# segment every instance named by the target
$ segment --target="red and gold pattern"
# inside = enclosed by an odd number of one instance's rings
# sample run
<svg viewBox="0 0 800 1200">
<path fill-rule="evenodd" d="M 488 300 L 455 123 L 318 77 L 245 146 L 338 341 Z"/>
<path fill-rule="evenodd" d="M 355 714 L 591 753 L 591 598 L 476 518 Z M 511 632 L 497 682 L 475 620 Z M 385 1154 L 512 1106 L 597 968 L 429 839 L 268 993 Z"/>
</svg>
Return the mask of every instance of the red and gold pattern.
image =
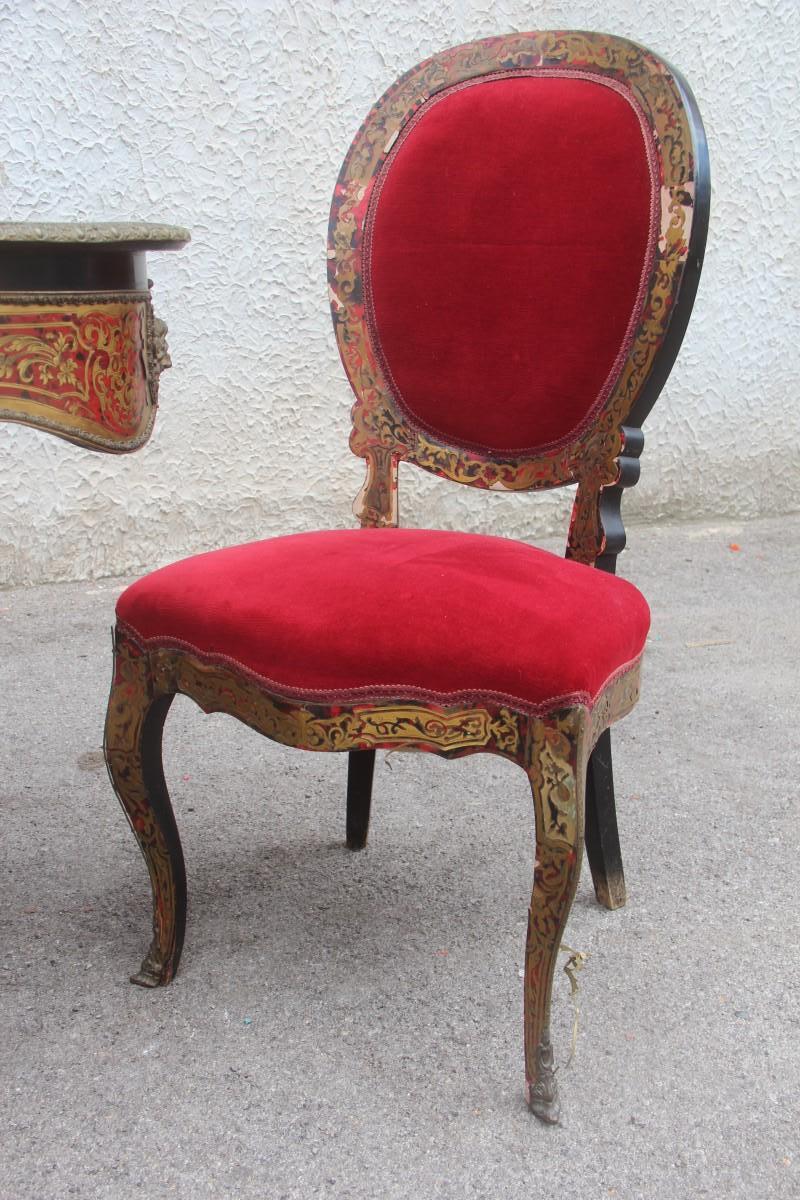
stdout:
<svg viewBox="0 0 800 1200">
<path fill-rule="evenodd" d="M 583 33 L 537 33 L 487 39 L 434 56 L 402 77 L 375 106 L 353 143 L 336 186 L 329 233 L 330 297 L 339 349 L 356 396 L 350 447 L 367 462 L 367 477 L 355 506 L 362 525 L 396 525 L 398 463 L 405 460 L 439 475 L 477 487 L 527 491 L 578 482 L 567 554 L 593 564 L 605 545 L 600 496 L 639 454 L 632 441 L 626 467 L 624 427 L 664 340 L 684 273 L 693 218 L 694 170 L 692 133 L 676 83 L 665 65 L 640 47 L 619 38 Z M 458 83 L 495 71 L 546 71 L 555 69 L 610 78 L 629 90 L 651 129 L 661 178 L 660 239 L 640 321 L 629 352 L 602 408 L 573 438 L 544 451 L 517 457 L 477 453 L 439 440 L 414 425 L 395 402 L 371 342 L 365 310 L 362 265 L 364 229 L 373 181 L 404 126 L 431 96 Z M 153 942 L 135 981 L 152 987 L 169 981 L 177 967 L 185 932 L 185 882 L 182 853 L 161 767 L 161 726 L 172 696 L 185 693 L 207 712 L 227 712 L 277 742 L 307 750 L 348 751 L 413 748 L 451 757 L 481 752 L 497 753 L 519 765 L 528 775 L 534 802 L 537 852 L 526 942 L 524 990 L 526 1088 L 531 1111 L 548 1123 L 558 1120 L 558 1097 L 549 1028 L 550 999 L 556 957 L 578 879 L 582 853 L 586 770 L 593 745 L 608 726 L 632 708 L 639 694 L 639 664 L 626 668 L 606 684 L 590 709 L 582 703 L 535 715 L 487 700 L 473 705 L 436 706 L 397 695 L 383 703 L 332 705 L 304 703 L 273 694 L 253 676 L 170 645 L 143 644 L 120 624 L 116 630 L 115 670 L 106 723 L 105 750 L 112 781 L 147 862 L 154 897 Z"/>
<path fill-rule="evenodd" d="M 168 363 L 163 342 L 162 324 L 154 318 L 147 292 L 119 296 L 48 296 L 0 301 L 0 418 L 30 424 L 92 448 L 121 452 L 137 449 L 148 439 L 154 420 L 159 370 Z"/>
<path fill-rule="evenodd" d="M 693 214 L 694 164 L 691 132 L 678 89 L 665 64 L 639 46 L 618 37 L 581 32 L 511 34 L 464 45 L 431 57 L 399 79 L 374 106 L 352 145 L 336 184 L 329 231 L 329 294 L 340 353 L 355 393 L 351 449 L 367 461 L 367 479 L 356 501 L 355 511 L 363 525 L 390 525 L 396 522 L 397 462 L 404 459 L 445 478 L 483 488 L 534 490 L 579 482 L 570 539 L 569 556 L 593 564 L 605 544 L 598 499 L 603 488 L 616 482 L 623 441 L 621 428 L 640 393 L 667 329 L 686 263 Z M 448 87 L 500 71 L 546 71 L 556 69 L 611 79 L 626 88 L 637 103 L 652 133 L 661 180 L 660 237 L 639 328 L 607 401 L 590 424 L 566 444 L 530 456 L 493 456 L 450 445 L 415 426 L 400 408 L 378 363 L 365 312 L 362 257 L 365 225 L 373 184 L 401 130 L 429 99 Z"/>
<path fill-rule="evenodd" d="M 106 723 L 105 751 L 111 779 L 147 862 L 153 891 L 153 942 L 134 981 L 149 987 L 169 982 L 177 967 L 184 939 L 185 889 L 182 857 L 160 765 L 160 726 L 150 729 L 151 712 L 177 693 L 188 695 L 207 713 L 220 711 L 232 715 L 273 740 L 301 749 L 339 752 L 369 749 L 416 749 L 454 758 L 478 752 L 494 752 L 522 766 L 530 780 L 535 810 L 537 853 L 527 941 L 524 997 L 525 1019 L 526 1085 L 531 1109 L 545 1121 L 558 1120 L 558 1101 L 549 1042 L 548 1017 L 554 966 L 581 862 L 583 781 L 589 752 L 604 728 L 631 709 L 638 694 L 638 664 L 611 680 L 590 711 L 581 705 L 537 717 L 489 702 L 473 707 L 444 707 L 412 702 L 339 706 L 302 704 L 277 697 L 244 674 L 175 648 L 144 648 L 125 627 L 116 627 L 115 670 Z"/>
</svg>

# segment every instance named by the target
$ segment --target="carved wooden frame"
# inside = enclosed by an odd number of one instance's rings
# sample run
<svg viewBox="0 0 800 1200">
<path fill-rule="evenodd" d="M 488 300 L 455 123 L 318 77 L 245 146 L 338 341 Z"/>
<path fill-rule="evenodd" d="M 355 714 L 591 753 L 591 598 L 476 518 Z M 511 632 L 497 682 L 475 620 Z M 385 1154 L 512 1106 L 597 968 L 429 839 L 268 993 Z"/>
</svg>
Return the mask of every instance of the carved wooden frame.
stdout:
<svg viewBox="0 0 800 1200">
<path fill-rule="evenodd" d="M 88 449 L 121 454 L 138 450 L 149 438 L 156 417 L 160 372 L 171 365 L 166 339 L 167 325 L 153 313 L 152 284 L 146 274 L 146 252 L 181 249 L 191 238 L 183 227 L 144 222 L 68 223 L 0 222 L 0 421 L 12 421 L 46 431 Z"/>
<path fill-rule="evenodd" d="M 438 475 L 478 487 L 532 490 L 578 482 L 567 555 L 613 569 L 613 558 L 625 542 L 618 510 L 622 488 L 636 482 L 642 437 L 639 427 L 666 379 L 685 330 L 700 271 L 708 212 L 708 176 L 702 127 L 690 93 L 677 74 L 651 53 L 623 39 L 586 33 L 534 33 L 488 39 L 438 54 L 403 76 L 374 107 L 348 153 L 334 194 L 329 235 L 330 296 L 338 347 L 356 395 L 350 448 L 367 462 L 367 476 L 355 506 L 362 525 L 397 524 L 397 463 L 408 461 Z M 576 438 L 535 455 L 495 457 L 442 442 L 414 425 L 394 401 L 371 342 L 363 301 L 361 258 L 370 187 L 404 124 L 436 93 L 456 83 L 499 71 L 555 69 L 607 76 L 629 88 L 652 128 L 662 180 L 661 234 L 640 325 L 608 400 Z M 489 751 L 515 762 L 528 774 L 534 801 L 537 854 L 527 933 L 524 990 L 526 1092 L 531 1110 L 544 1121 L 558 1121 L 559 1107 L 548 1024 L 553 970 L 578 878 L 582 855 L 587 764 L 599 737 L 637 702 L 639 685 L 638 661 L 607 682 L 592 705 L 558 700 L 540 710 L 524 710 L 490 699 L 438 705 L 395 694 L 347 704 L 320 704 L 279 696 L 254 675 L 172 644 L 144 643 L 122 624 L 115 632 L 115 667 L 104 737 L 109 774 L 148 865 L 154 900 L 153 941 L 134 982 L 150 987 L 169 982 L 177 968 L 185 932 L 186 884 L 182 850 L 161 764 L 161 731 L 174 694 L 187 694 L 206 712 L 223 711 L 282 744 L 307 749 L 348 752 L 357 781 L 351 839 L 351 792 L 348 786 L 348 845 L 364 845 L 375 749 L 417 749 L 449 757 Z"/>
<path fill-rule="evenodd" d="M 403 460 L 445 478 L 484 489 L 535 490 L 578 483 L 569 536 L 567 556 L 589 564 L 610 551 L 605 524 L 614 525 L 619 505 L 601 507 L 602 490 L 634 483 L 638 477 L 643 397 L 650 409 L 677 353 L 690 310 L 702 258 L 708 214 L 708 185 L 702 127 L 691 94 L 679 75 L 651 52 L 623 38 L 584 32 L 510 34 L 463 45 L 433 56 L 401 77 L 373 107 L 351 146 L 336 184 L 329 228 L 328 255 L 329 294 L 338 347 L 356 397 L 350 448 L 367 462 L 367 477 L 354 509 L 363 526 L 397 524 L 397 466 Z M 638 328 L 606 401 L 585 428 L 552 448 L 518 456 L 477 452 L 447 441 L 418 426 L 398 404 L 379 362 L 364 304 L 364 234 L 373 187 L 398 137 L 424 104 L 446 89 L 488 75 L 517 72 L 592 75 L 623 87 L 651 132 L 660 182 L 659 236 Z"/>
<path fill-rule="evenodd" d="M 171 365 L 166 342 L 167 325 L 154 314 L 150 290 L 141 292 L 0 295 L 0 420 L 30 425 L 87 448 L 120 454 L 135 451 L 148 441 L 155 423 L 160 372 Z"/>
</svg>

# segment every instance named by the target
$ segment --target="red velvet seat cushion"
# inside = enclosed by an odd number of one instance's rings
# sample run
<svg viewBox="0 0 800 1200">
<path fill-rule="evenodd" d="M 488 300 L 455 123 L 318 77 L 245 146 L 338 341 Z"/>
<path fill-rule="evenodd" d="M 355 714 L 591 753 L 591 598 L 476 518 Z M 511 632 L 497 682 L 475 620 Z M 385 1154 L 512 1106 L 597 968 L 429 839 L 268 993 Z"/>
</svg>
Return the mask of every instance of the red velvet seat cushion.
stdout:
<svg viewBox="0 0 800 1200">
<path fill-rule="evenodd" d="M 389 697 L 446 701 L 482 695 L 504 698 L 520 707 L 537 708 L 559 698 L 590 703 L 611 675 L 640 655 L 649 625 L 649 608 L 639 592 L 628 582 L 515 541 L 471 534 L 397 529 L 365 529 L 292 535 L 203 554 L 156 571 L 127 588 L 117 604 L 117 617 L 143 641 L 161 645 L 178 644 L 210 658 L 230 661 L 261 678 L 272 692 L 323 702 Z"/>
</svg>

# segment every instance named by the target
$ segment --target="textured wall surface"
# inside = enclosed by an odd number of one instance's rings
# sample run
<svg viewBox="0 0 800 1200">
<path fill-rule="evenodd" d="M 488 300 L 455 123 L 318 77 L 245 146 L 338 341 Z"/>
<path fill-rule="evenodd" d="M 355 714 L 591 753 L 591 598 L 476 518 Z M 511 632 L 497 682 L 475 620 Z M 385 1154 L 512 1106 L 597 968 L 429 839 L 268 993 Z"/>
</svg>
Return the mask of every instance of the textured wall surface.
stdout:
<svg viewBox="0 0 800 1200">
<path fill-rule="evenodd" d="M 707 126 L 712 158 L 712 233 L 695 314 L 678 364 L 648 424 L 642 483 L 626 500 L 629 519 L 741 517 L 800 509 L 797 246 L 800 130 L 796 121 L 800 32 L 796 0 L 708 0 L 702 5 L 666 5 L 655 0 L 575 0 L 573 4 L 508 0 L 442 0 L 437 4 L 357 0 L 118 0 L 0 0 L 4 77 L 0 124 L 0 216 L 4 219 L 166 219 L 191 227 L 194 242 L 183 252 L 150 256 L 157 312 L 168 322 L 174 369 L 162 378 L 160 415 L 150 445 L 127 459 L 106 458 L 21 427 L 0 425 L 0 583 L 92 577 L 141 569 L 226 542 L 315 527 L 347 525 L 363 467 L 347 450 L 350 393 L 338 361 L 326 303 L 324 250 L 330 194 L 345 148 L 375 98 L 407 67 L 447 45 L 508 30 L 573 27 L 613 31 L 641 41 L 680 66 L 695 91 Z M 485 495 L 406 470 L 402 514 L 408 524 L 492 530 L 526 538 L 565 521 L 564 497 Z"/>
</svg>

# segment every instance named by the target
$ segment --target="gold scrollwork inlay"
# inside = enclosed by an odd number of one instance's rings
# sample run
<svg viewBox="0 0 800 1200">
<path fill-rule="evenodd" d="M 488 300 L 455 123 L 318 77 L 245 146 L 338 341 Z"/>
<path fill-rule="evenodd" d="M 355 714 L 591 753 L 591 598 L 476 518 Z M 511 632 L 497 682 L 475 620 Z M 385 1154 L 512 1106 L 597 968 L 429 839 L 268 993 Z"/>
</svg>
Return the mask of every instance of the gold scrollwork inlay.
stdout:
<svg viewBox="0 0 800 1200">
<path fill-rule="evenodd" d="M 663 63 L 641 47 L 621 38 L 578 31 L 504 35 L 456 47 L 430 58 L 399 79 L 372 109 L 353 143 L 338 180 L 331 215 L 329 242 L 329 291 L 338 347 L 356 396 L 352 417 L 351 449 L 368 462 L 367 481 L 355 504 L 362 524 L 384 525 L 396 522 L 396 468 L 403 459 L 436 474 L 476 487 L 527 491 L 579 481 L 582 485 L 570 538 L 570 557 L 593 563 L 602 549 L 604 535 L 596 506 L 601 489 L 617 481 L 622 427 L 649 373 L 668 326 L 686 262 L 693 217 L 694 157 L 691 130 L 676 82 Z M 625 86 L 640 109 L 652 136 L 661 176 L 660 229 L 655 261 L 632 345 L 605 405 L 594 421 L 565 444 L 520 457 L 485 454 L 457 448 L 418 427 L 403 414 L 377 361 L 366 317 L 362 271 L 365 224 L 373 187 L 389 152 L 402 129 L 426 101 L 444 89 L 495 71 L 554 69 L 600 75 Z"/>
<path fill-rule="evenodd" d="M 541 844 L 574 846 L 579 822 L 579 805 L 583 799 L 576 792 L 576 754 L 580 721 L 575 718 L 575 710 L 567 710 L 565 716 L 535 722 L 532 733 L 531 759 L 529 770 L 534 791 L 540 798 Z"/>
<path fill-rule="evenodd" d="M 162 355 L 160 363 L 149 362 L 155 340 L 151 302 L 148 293 L 83 295 L 75 297 L 57 293 L 39 296 L 0 297 L 0 417 L 48 430 L 95 449 L 134 450 L 148 438 L 153 422 L 154 389 L 159 368 L 168 364 Z"/>
<path fill-rule="evenodd" d="M 176 691 L 189 695 L 206 712 L 223 711 L 236 717 L 270 738 L 288 746 L 312 750 L 332 751 L 409 746 L 456 754 L 486 748 L 516 759 L 522 745 L 521 727 L 526 718 L 507 707 L 436 707 L 421 703 L 349 704 L 340 708 L 333 706 L 318 707 L 274 697 L 252 680 L 227 667 L 202 661 L 184 651 L 162 648 L 147 653 L 155 694 L 169 694 Z"/>
</svg>

